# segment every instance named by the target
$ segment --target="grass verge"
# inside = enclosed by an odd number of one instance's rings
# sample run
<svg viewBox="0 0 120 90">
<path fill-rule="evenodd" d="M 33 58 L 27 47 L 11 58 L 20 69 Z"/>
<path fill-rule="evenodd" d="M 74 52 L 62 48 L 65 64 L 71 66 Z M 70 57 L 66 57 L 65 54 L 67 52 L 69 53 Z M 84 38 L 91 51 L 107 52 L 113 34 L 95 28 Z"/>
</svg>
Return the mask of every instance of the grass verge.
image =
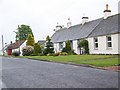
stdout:
<svg viewBox="0 0 120 90">
<path fill-rule="evenodd" d="M 20 58 L 26 58 L 40 60 L 44 60 L 57 62 L 68 63 L 77 64 L 80 65 L 78 64 L 90 65 L 98 67 L 102 67 L 113 66 L 118 65 L 118 56 L 116 55 L 70 55 L 66 56 L 20 56 Z"/>
</svg>

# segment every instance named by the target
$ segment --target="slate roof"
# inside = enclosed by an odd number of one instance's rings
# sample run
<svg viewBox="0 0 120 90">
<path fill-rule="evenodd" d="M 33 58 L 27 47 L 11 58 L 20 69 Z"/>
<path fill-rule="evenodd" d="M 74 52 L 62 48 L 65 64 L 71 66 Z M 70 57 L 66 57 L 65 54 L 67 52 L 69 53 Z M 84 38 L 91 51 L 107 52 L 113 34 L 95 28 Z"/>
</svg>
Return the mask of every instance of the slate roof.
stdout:
<svg viewBox="0 0 120 90">
<path fill-rule="evenodd" d="M 69 40 L 75 40 L 84 38 L 97 36 L 101 35 L 105 35 L 109 34 L 116 33 L 120 32 L 120 30 L 118 30 L 118 23 L 120 23 L 120 20 L 118 20 L 118 17 L 120 14 L 118 14 L 116 15 L 110 16 L 110 17 L 106 19 L 102 18 L 91 21 L 86 23 L 82 25 L 83 24 L 77 24 L 79 25 L 72 26 L 69 28 L 64 28 L 57 31 L 52 35 L 51 40 L 53 43 L 57 42 L 61 42 Z"/>
<path fill-rule="evenodd" d="M 120 18 L 117 17 L 120 17 L 120 14 L 118 14 L 116 15 L 111 16 L 106 19 L 103 19 L 100 23 L 93 31 L 90 35 L 89 37 L 93 37 L 97 36 L 106 35 L 118 33 L 120 33 L 120 28 L 118 28 L 118 25 L 120 27 Z"/>
<path fill-rule="evenodd" d="M 46 40 L 39 40 L 38 43 L 41 44 L 45 44 L 46 42 Z"/>
<path fill-rule="evenodd" d="M 8 49 L 16 49 L 20 47 L 25 41 L 26 40 L 19 40 L 21 41 L 17 41 L 14 43 L 10 44 L 7 48 Z"/>
<path fill-rule="evenodd" d="M 101 19 L 94 20 L 86 23 L 84 25 L 80 24 L 73 26 L 72 26 L 69 28 L 64 28 L 59 30 L 55 32 L 51 38 L 51 40 L 53 43 L 57 42 L 61 42 L 69 40 L 73 40 L 85 38 L 89 36 L 89 35 L 93 30 L 100 22 L 103 18 L 99 18 Z"/>
</svg>

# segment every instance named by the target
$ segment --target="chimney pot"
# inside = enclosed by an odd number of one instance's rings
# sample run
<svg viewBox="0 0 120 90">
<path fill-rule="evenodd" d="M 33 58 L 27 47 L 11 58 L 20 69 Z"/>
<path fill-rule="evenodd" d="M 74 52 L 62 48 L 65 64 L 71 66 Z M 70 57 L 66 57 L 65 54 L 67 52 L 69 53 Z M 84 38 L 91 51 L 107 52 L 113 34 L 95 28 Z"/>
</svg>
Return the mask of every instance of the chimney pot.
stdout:
<svg viewBox="0 0 120 90">
<path fill-rule="evenodd" d="M 67 27 L 68 28 L 70 28 L 72 24 L 70 20 L 70 18 L 68 18 Z"/>
<path fill-rule="evenodd" d="M 104 10 L 104 19 L 109 18 L 107 17 L 111 16 L 111 10 L 109 10 L 109 6 L 110 5 L 106 4 L 106 10 Z"/>
<path fill-rule="evenodd" d="M 87 20 L 90 18 L 84 16 L 83 18 L 82 16 L 82 24 L 84 24 L 89 21 Z"/>
</svg>

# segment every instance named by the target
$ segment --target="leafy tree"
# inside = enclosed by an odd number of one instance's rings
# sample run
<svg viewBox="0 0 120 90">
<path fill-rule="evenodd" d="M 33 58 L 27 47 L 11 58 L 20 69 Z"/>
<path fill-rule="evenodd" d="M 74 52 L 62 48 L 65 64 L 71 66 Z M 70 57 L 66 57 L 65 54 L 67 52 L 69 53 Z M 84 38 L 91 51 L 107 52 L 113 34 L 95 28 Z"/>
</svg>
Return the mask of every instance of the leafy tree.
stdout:
<svg viewBox="0 0 120 90">
<path fill-rule="evenodd" d="M 15 31 L 16 35 L 16 40 L 26 40 L 28 36 L 28 34 L 31 34 L 34 38 L 32 30 L 30 27 L 31 26 L 25 25 L 23 25 L 19 26 L 19 24 L 16 32 Z"/>
<path fill-rule="evenodd" d="M 39 44 L 37 43 L 35 43 L 34 48 L 34 54 L 37 55 L 41 53 L 41 48 Z"/>
<path fill-rule="evenodd" d="M 54 53 L 53 43 L 51 41 L 50 37 L 48 35 L 46 38 L 46 46 L 44 47 L 46 47 L 43 52 L 44 56 L 45 55 L 49 54 Z"/>
<path fill-rule="evenodd" d="M 27 46 L 34 46 L 35 43 L 34 38 L 31 34 L 28 34 L 26 45 Z"/>
<path fill-rule="evenodd" d="M 88 54 L 89 54 L 89 50 L 88 41 L 83 39 L 83 40 L 80 41 L 80 46 L 84 48 L 85 49 L 85 53 Z"/>
</svg>

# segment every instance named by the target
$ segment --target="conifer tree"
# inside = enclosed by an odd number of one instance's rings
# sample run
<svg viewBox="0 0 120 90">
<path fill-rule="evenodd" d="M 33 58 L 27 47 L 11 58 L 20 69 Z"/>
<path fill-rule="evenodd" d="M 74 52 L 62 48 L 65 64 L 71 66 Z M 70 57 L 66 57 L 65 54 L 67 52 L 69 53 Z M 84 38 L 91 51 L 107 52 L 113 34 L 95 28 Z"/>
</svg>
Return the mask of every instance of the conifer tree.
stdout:
<svg viewBox="0 0 120 90">
<path fill-rule="evenodd" d="M 33 46 L 34 48 L 35 41 L 34 40 L 34 36 L 33 38 L 32 34 L 28 34 L 26 45 L 27 46 Z"/>
</svg>

